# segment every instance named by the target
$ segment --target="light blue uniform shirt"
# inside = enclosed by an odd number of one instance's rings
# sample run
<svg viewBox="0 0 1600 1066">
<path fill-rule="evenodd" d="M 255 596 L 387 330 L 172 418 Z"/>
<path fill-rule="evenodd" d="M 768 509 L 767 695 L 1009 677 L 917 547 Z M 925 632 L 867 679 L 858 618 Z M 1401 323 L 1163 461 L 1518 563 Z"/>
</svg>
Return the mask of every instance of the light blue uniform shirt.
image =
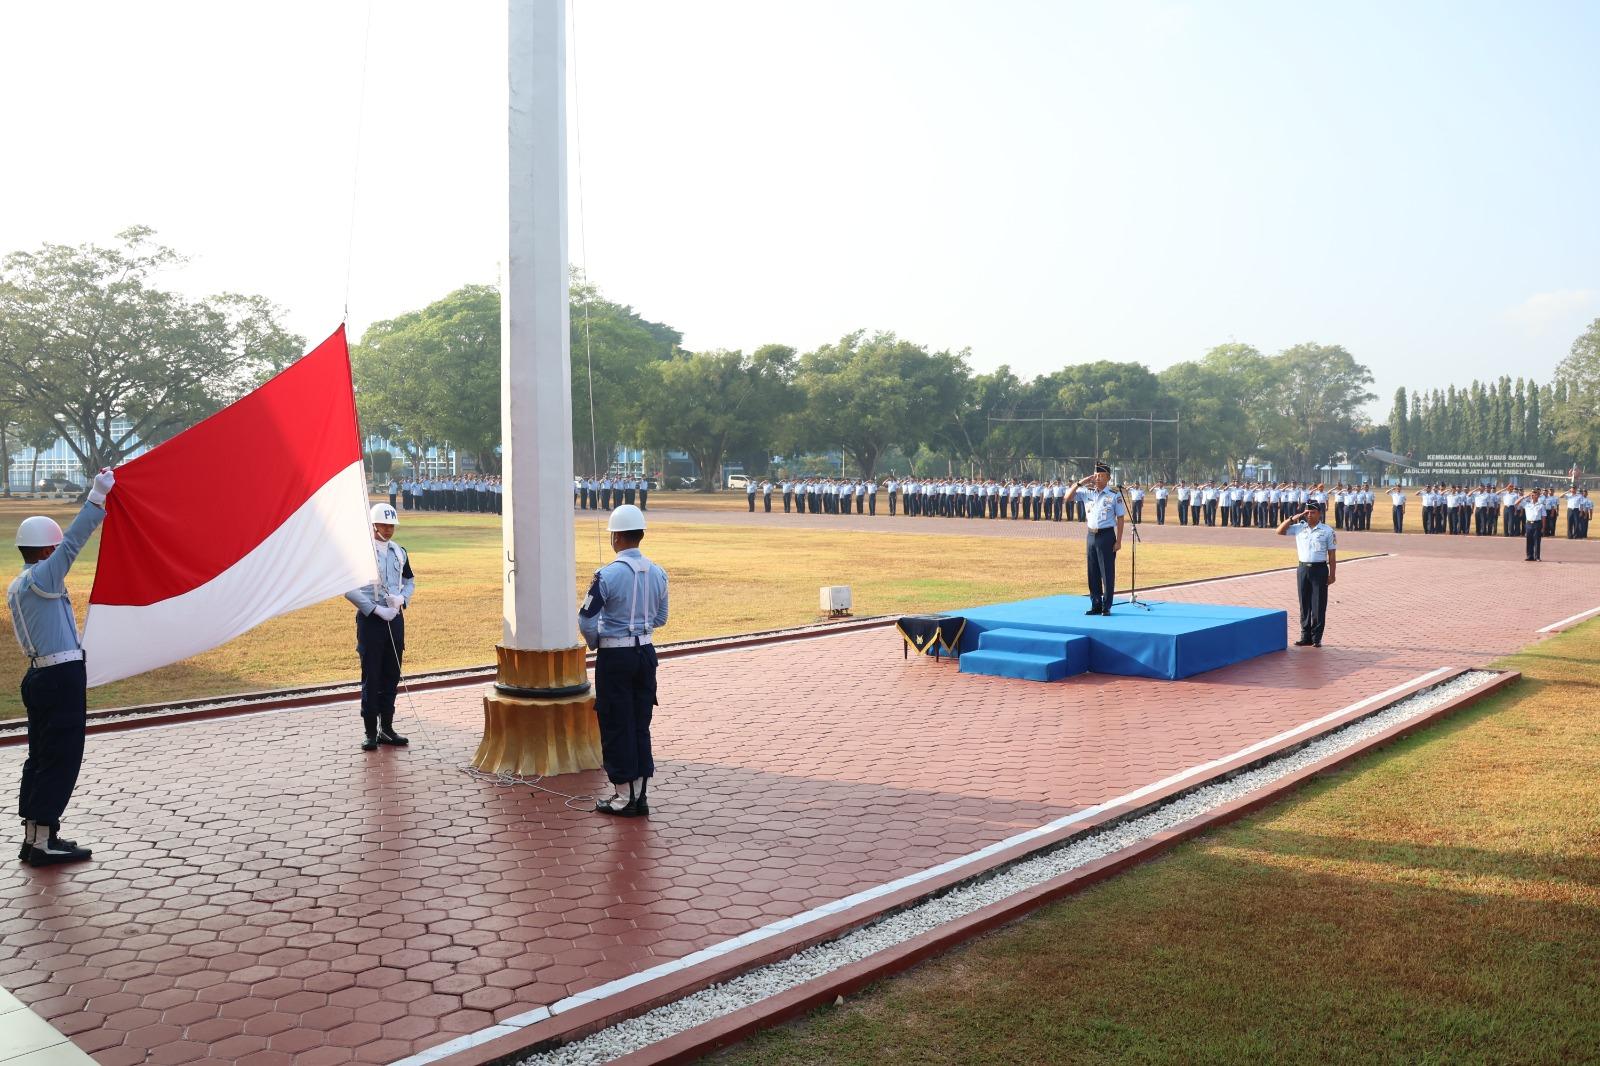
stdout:
<svg viewBox="0 0 1600 1066">
<path fill-rule="evenodd" d="M 1286 532 L 1293 533 L 1297 545 L 1298 561 L 1302 563 L 1327 562 L 1329 552 L 1336 549 L 1336 535 L 1333 528 L 1321 522 L 1314 527 L 1303 521 L 1292 524 Z"/>
<path fill-rule="evenodd" d="M 379 575 L 378 583 L 362 586 L 345 594 L 346 598 L 356 606 L 362 615 L 370 615 L 377 606 L 386 605 L 388 595 L 395 594 L 402 596 L 404 604 L 408 606 L 414 594 L 415 583 L 406 551 L 393 541 L 381 542 L 374 540 L 373 547 Z"/>
<path fill-rule="evenodd" d="M 588 645 L 595 648 L 601 638 L 622 637 L 646 637 L 668 621 L 668 580 L 665 571 L 647 558 L 635 547 L 618 552 L 617 558 L 597 571 L 579 613 L 579 629 Z"/>
<path fill-rule="evenodd" d="M 24 568 L 7 590 L 7 602 L 18 641 L 25 655 L 34 658 L 75 650 L 81 646 L 74 613 L 65 589 L 65 578 L 73 562 L 95 530 L 105 518 L 104 508 L 87 502 L 65 532 L 63 540 L 49 558 Z"/>
<path fill-rule="evenodd" d="M 1098 491 L 1089 490 L 1085 499 L 1085 515 L 1088 528 L 1094 530 L 1114 527 L 1116 517 L 1126 515 L 1126 509 L 1120 494 L 1114 489 L 1109 487 Z"/>
</svg>

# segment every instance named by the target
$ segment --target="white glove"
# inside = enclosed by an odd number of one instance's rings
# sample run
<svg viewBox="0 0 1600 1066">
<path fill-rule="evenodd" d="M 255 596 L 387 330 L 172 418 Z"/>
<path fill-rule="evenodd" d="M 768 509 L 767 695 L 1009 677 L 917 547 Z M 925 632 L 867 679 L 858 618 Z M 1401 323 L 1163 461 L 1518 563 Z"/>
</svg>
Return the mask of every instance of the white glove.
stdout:
<svg viewBox="0 0 1600 1066">
<path fill-rule="evenodd" d="M 87 497 L 88 501 L 98 506 L 103 506 L 107 497 L 114 487 L 115 478 L 113 470 L 108 467 L 100 470 L 94 479 L 92 488 Z"/>
<path fill-rule="evenodd" d="M 375 607 L 372 613 L 386 622 L 391 621 L 397 616 L 398 612 L 395 608 L 384 605 Z"/>
<path fill-rule="evenodd" d="M 398 611 L 405 607 L 405 602 L 402 595 L 390 593 L 387 597 L 388 606 Z"/>
</svg>

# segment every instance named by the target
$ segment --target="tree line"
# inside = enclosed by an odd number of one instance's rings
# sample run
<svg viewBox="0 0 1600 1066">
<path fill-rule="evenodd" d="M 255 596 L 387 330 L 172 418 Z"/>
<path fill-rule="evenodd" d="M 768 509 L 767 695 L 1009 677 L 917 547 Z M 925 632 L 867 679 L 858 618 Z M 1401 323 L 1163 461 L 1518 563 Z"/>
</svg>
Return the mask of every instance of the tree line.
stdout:
<svg viewBox="0 0 1600 1066">
<path fill-rule="evenodd" d="M 573 445 L 578 473 L 603 473 L 619 446 L 687 453 L 708 481 L 727 463 L 767 473 L 773 455 L 791 456 L 790 472 L 825 472 L 821 455 L 842 452 L 852 474 L 963 472 L 987 477 L 1030 476 L 1107 457 L 1150 477 L 1237 474 L 1248 459 L 1272 463 L 1278 477 L 1309 478 L 1318 466 L 1375 446 L 1399 452 L 1533 454 L 1559 466 L 1600 464 L 1600 319 L 1580 337 L 1550 383 L 1508 379 L 1428 391 L 1400 389 L 1386 424 L 1365 418 L 1372 372 L 1342 346 L 1306 343 L 1268 354 L 1246 344 L 1228 343 L 1157 372 L 1133 360 L 1077 363 L 1025 379 L 1007 366 L 975 372 L 970 351 L 933 350 L 890 332 L 857 331 L 804 353 L 779 342 L 745 350 L 685 351 L 679 331 L 644 317 L 575 276 L 571 310 Z M 260 295 L 224 294 L 192 300 L 161 287 L 159 275 L 183 259 L 140 226 L 106 246 L 47 244 L 0 261 L 0 454 L 65 438 L 86 471 L 122 461 L 135 446 L 160 442 L 227 404 L 305 351 L 305 341 L 281 327 L 282 311 Z M 449 445 L 487 471 L 498 470 L 500 310 L 495 287 L 469 284 L 418 310 L 369 326 L 352 351 L 362 429 L 394 441 L 414 464 L 431 445 Z"/>
</svg>

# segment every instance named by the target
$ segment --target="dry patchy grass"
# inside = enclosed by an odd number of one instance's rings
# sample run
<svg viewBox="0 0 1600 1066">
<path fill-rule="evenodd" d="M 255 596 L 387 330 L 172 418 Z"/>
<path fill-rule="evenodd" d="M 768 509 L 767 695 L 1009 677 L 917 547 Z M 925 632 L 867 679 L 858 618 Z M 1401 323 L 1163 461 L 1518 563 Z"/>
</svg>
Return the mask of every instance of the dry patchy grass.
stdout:
<svg viewBox="0 0 1600 1066">
<path fill-rule="evenodd" d="M 662 639 L 679 640 L 793 626 L 816 620 L 817 588 L 825 584 L 851 584 L 857 615 L 918 613 L 1051 593 L 1084 591 L 1081 534 L 1026 540 L 888 532 L 781 530 L 673 522 L 648 535 L 644 547 L 671 575 L 672 617 Z M 404 515 L 397 539 L 410 550 L 419 581 L 415 606 L 408 614 L 407 667 L 411 672 L 491 663 L 501 630 L 500 531 L 495 516 Z M 106 707 L 349 679 L 358 674 L 351 606 L 337 599 L 270 621 L 236 640 L 193 659 L 91 691 L 91 707 Z M 1140 549 L 1140 584 L 1216 576 L 1293 564 L 1293 548 L 1218 548 L 1150 545 Z M 594 568 L 609 557 L 599 517 L 576 519 L 578 564 L 574 580 L 574 605 Z M 68 583 L 81 620 L 92 582 L 99 537 L 94 538 L 74 567 Z M 19 679 L 25 663 L 13 641 L 0 641 L 0 677 Z M 10 684 L 0 691 L 0 719 L 21 713 L 17 688 Z M 12 529 L 31 504 L 0 503 L 0 526 Z M 65 522 L 73 512 L 58 506 L 50 512 Z M 0 627 L 9 631 L 9 618 L 0 607 Z"/>
<path fill-rule="evenodd" d="M 1504 661 L 1526 677 L 1518 686 L 1310 786 L 1287 803 L 1207 836 L 864 994 L 859 1000 L 756 1038 L 716 1059 L 727 1064 L 937 1064 L 1097 1062 L 1595 1062 L 1600 1053 L 1600 738 L 1595 727 L 1600 622 L 1592 622 Z"/>
</svg>

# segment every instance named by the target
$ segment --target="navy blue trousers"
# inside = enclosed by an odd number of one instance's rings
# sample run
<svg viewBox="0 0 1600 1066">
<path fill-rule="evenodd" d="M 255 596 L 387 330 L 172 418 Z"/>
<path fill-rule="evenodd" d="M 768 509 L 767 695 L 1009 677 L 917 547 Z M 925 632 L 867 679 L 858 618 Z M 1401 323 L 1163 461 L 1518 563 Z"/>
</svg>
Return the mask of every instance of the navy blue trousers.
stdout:
<svg viewBox="0 0 1600 1066">
<path fill-rule="evenodd" d="M 1116 533 L 1114 526 L 1098 530 L 1089 530 L 1087 544 L 1088 584 L 1092 610 L 1110 610 L 1115 589 Z"/>
<path fill-rule="evenodd" d="M 78 780 L 84 748 L 86 723 L 86 670 L 83 660 L 41 668 L 29 668 L 20 685 L 28 722 L 28 752 L 22 768 L 18 810 L 20 818 L 57 826 Z"/>
<path fill-rule="evenodd" d="M 650 731 L 653 709 L 658 702 L 656 680 L 657 656 L 653 644 L 616 648 L 600 648 L 597 653 L 595 671 L 596 702 L 595 706 L 601 738 L 604 769 L 610 782 L 620 783 L 654 776 Z"/>
<path fill-rule="evenodd" d="M 357 650 L 361 664 L 361 715 L 370 728 L 380 721 L 386 726 L 392 723 L 405 643 L 404 613 L 399 614 L 389 623 L 374 614 L 362 615 L 358 613 L 356 621 Z"/>
</svg>

